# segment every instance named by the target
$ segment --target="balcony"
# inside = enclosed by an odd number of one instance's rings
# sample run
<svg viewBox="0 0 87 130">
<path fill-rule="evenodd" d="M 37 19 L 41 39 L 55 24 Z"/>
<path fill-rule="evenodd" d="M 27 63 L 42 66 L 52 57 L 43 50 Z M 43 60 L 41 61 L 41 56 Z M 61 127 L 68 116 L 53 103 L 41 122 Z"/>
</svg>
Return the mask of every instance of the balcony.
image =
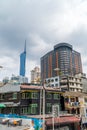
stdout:
<svg viewBox="0 0 87 130">
<path fill-rule="evenodd" d="M 65 85 L 61 85 L 61 88 L 67 88 L 69 86 Z"/>
<path fill-rule="evenodd" d="M 68 103 L 65 103 L 65 108 L 69 108 L 68 109 L 72 108 L 76 108 L 80 107 L 80 106 L 79 102 L 72 102 Z"/>
</svg>

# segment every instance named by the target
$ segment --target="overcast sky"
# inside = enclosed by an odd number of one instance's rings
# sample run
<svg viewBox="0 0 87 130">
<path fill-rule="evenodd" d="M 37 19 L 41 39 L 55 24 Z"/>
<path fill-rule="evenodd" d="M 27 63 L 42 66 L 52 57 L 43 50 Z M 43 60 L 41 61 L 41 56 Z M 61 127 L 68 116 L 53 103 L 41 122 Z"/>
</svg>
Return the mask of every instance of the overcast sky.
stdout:
<svg viewBox="0 0 87 130">
<path fill-rule="evenodd" d="M 36 66 L 40 66 L 40 57 L 41 57 L 48 52 L 53 49 L 54 45 L 55 45 L 61 42 L 66 42 L 72 45 L 74 50 L 75 50 L 81 53 L 82 62 L 83 68 L 83 73 L 84 71 L 87 75 L 87 0 L 0 0 L 0 65 L 4 67 L 0 71 L 0 80 L 4 77 L 9 76 L 10 78 L 12 74 L 19 75 L 20 57 L 19 57 L 21 52 L 23 52 L 25 39 L 26 39 L 27 47 L 27 54 L 26 71 L 26 75 L 29 79 L 30 81 L 30 71 Z"/>
</svg>

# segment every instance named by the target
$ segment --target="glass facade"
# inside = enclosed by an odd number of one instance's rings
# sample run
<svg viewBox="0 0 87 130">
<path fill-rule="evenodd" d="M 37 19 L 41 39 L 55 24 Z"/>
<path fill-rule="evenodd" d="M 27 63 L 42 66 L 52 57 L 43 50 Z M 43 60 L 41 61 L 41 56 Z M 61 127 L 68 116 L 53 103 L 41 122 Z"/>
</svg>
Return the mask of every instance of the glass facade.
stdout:
<svg viewBox="0 0 87 130">
<path fill-rule="evenodd" d="M 26 45 L 25 43 L 25 48 L 23 53 L 20 54 L 20 74 L 21 76 L 25 76 L 25 69 L 26 57 Z"/>
<path fill-rule="evenodd" d="M 60 43 L 54 46 L 54 50 L 51 51 L 45 55 L 41 58 L 41 78 L 42 80 L 53 77 L 58 75 L 59 73 L 54 71 L 55 68 L 59 68 L 62 75 L 73 75 L 78 73 L 82 73 L 82 68 L 81 57 L 80 53 L 73 50 L 72 45 L 71 45 L 67 43 Z"/>
</svg>

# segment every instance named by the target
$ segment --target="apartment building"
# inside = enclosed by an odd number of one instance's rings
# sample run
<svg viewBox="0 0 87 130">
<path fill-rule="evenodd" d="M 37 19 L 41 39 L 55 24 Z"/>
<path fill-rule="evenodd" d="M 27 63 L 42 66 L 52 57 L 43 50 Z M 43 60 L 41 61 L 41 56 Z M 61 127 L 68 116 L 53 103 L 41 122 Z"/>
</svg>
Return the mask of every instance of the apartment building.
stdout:
<svg viewBox="0 0 87 130">
<path fill-rule="evenodd" d="M 59 71 L 60 69 L 62 75 L 74 75 L 78 73 L 82 73 L 82 66 L 81 57 L 80 53 L 74 50 L 73 49 L 72 45 L 71 45 L 67 43 L 60 43 L 54 46 L 54 50 L 51 51 L 46 54 L 45 55 L 41 57 L 41 79 L 43 80 L 49 78 L 54 77 L 59 75 L 59 72 L 58 71 L 54 71 L 55 68 L 59 68 Z"/>
</svg>

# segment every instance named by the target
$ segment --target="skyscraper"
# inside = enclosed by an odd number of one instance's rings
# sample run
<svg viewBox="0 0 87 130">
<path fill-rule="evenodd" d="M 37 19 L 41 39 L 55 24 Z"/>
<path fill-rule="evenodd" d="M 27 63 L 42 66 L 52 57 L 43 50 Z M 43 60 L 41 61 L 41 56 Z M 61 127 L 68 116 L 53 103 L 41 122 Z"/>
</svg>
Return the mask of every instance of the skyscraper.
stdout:
<svg viewBox="0 0 87 130">
<path fill-rule="evenodd" d="M 54 46 L 54 50 L 51 51 L 46 54 L 42 57 L 41 58 L 41 79 L 44 79 L 56 76 L 59 73 L 54 71 L 55 68 L 59 68 L 62 74 L 67 75 L 73 75 L 78 73 L 82 73 L 82 66 L 81 57 L 80 53 L 74 50 L 73 49 L 72 45 L 71 45 L 67 43 L 60 43 Z"/>
<path fill-rule="evenodd" d="M 24 50 L 20 55 L 20 74 L 21 76 L 25 76 L 25 70 L 26 58 L 26 42 L 25 40 L 25 45 Z"/>
</svg>

